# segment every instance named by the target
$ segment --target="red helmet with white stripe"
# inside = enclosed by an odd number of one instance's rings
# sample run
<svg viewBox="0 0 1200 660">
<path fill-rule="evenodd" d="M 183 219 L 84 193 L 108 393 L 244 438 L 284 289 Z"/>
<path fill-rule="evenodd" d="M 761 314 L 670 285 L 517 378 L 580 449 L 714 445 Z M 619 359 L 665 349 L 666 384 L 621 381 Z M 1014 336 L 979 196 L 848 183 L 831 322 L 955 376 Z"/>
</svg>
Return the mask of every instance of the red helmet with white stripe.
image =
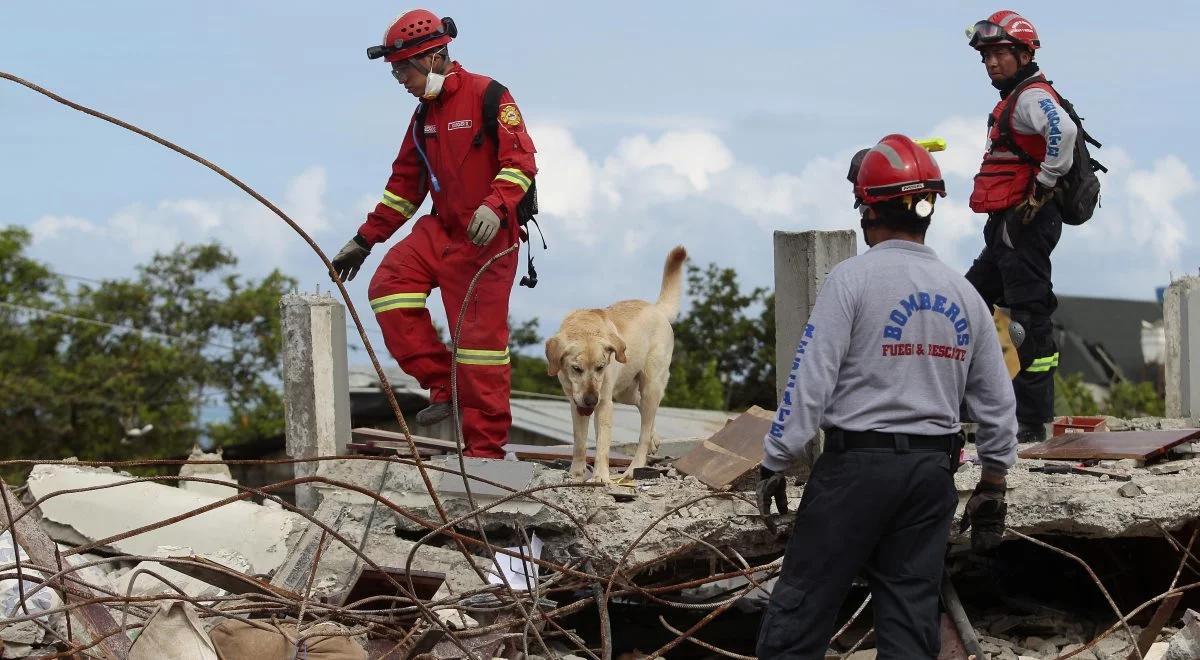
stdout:
<svg viewBox="0 0 1200 660">
<path fill-rule="evenodd" d="M 967 30 L 970 46 L 978 50 L 995 45 L 1023 46 L 1031 51 L 1040 48 L 1040 41 L 1036 30 L 1031 22 L 1013 10 L 1001 10 L 994 13 L 986 19 L 978 22 Z"/>
<path fill-rule="evenodd" d="M 856 198 L 866 205 L 905 197 L 910 202 L 919 196 L 923 198 L 934 194 L 945 196 L 945 185 L 938 165 L 927 150 L 910 138 L 900 134 L 891 134 L 882 139 L 861 157 L 854 188 Z"/>
<path fill-rule="evenodd" d="M 383 56 L 387 62 L 395 62 L 408 59 L 433 48 L 447 44 L 457 35 L 457 28 L 452 18 L 439 18 L 431 11 L 424 9 L 413 9 L 399 16 L 386 30 L 382 45 L 368 48 L 368 58 L 373 59 Z"/>
</svg>

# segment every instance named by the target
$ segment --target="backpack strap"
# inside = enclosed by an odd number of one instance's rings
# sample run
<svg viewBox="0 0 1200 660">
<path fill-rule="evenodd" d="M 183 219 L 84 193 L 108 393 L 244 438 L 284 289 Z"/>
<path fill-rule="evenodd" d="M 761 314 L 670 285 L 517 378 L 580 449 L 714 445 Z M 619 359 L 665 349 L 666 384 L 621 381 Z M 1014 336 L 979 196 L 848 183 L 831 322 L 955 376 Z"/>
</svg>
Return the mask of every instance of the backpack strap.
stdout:
<svg viewBox="0 0 1200 660">
<path fill-rule="evenodd" d="M 1033 84 L 1042 83 L 1051 84 L 1042 76 L 1038 75 L 1029 77 L 1017 85 L 1010 94 L 998 120 L 999 124 L 999 141 L 1023 162 L 1033 164 L 1039 162 L 1017 144 L 1012 135 L 1012 116 L 1020 94 Z"/>
<path fill-rule="evenodd" d="M 500 101 L 504 93 L 508 91 L 504 85 L 492 79 L 485 89 L 483 97 L 482 123 L 473 140 L 473 146 L 480 146 L 483 142 L 485 135 L 498 144 L 498 118 Z"/>
</svg>

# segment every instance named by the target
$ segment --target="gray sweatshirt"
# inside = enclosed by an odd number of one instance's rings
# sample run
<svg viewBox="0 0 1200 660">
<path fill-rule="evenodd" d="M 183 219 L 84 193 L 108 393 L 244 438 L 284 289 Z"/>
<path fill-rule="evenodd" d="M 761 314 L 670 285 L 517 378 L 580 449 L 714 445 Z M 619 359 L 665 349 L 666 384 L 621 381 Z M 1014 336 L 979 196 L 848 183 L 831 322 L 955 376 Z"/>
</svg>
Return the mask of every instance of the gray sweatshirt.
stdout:
<svg viewBox="0 0 1200 660">
<path fill-rule="evenodd" d="M 889 240 L 835 266 L 823 283 L 797 351 L 776 420 L 764 440 L 764 466 L 777 472 L 789 468 L 820 428 L 838 427 L 850 431 L 876 431 L 938 436 L 959 431 L 961 409 L 978 422 L 977 449 L 986 470 L 1004 473 L 1016 460 L 1015 399 L 990 311 L 967 279 L 941 262 L 931 248 L 908 241 Z"/>
<path fill-rule="evenodd" d="M 1046 140 L 1047 148 L 1045 157 L 1036 178 L 1042 185 L 1051 188 L 1055 186 L 1059 178 L 1067 173 L 1073 164 L 1075 143 L 1078 131 L 1074 122 L 1050 93 L 1040 88 L 1031 88 L 1022 92 L 1017 99 L 1012 113 L 1012 128 L 1014 132 L 1026 135 L 1040 135 Z"/>
</svg>

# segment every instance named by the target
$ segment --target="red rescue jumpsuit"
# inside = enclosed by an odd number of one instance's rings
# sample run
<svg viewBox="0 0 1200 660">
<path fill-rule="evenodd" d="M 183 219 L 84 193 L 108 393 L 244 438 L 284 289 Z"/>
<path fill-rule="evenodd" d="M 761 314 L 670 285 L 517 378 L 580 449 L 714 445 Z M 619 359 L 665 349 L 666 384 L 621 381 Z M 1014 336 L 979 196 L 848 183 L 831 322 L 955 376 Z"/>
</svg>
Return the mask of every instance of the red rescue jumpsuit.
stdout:
<svg viewBox="0 0 1200 660">
<path fill-rule="evenodd" d="M 466 290 L 477 271 L 489 259 L 518 241 L 516 209 L 536 173 L 535 149 L 516 104 L 508 91 L 500 98 L 498 146 L 488 137 L 476 138 L 483 130 L 483 96 L 490 79 L 467 71 L 454 62 L 439 96 L 429 103 L 423 125 L 414 128 L 422 132 L 429 165 L 441 188 L 433 191 L 430 173 L 419 155 L 411 121 L 380 202 L 358 231 L 372 245 L 385 241 L 421 206 L 427 193 L 433 193 L 433 212 L 418 219 L 410 234 L 387 252 L 369 285 L 369 298 L 390 352 L 404 370 L 431 391 L 431 402 L 450 402 L 450 371 L 452 354 L 440 340 L 425 305 L 431 289 L 439 287 L 452 334 L 463 305 L 467 305 L 458 355 L 458 380 L 466 456 L 502 458 L 511 423 L 508 306 L 519 254 L 515 251 L 492 265 L 477 283 L 472 300 L 465 301 Z M 474 213 L 483 204 L 492 209 L 503 222 L 494 239 L 482 248 L 472 244 L 465 233 Z"/>
</svg>

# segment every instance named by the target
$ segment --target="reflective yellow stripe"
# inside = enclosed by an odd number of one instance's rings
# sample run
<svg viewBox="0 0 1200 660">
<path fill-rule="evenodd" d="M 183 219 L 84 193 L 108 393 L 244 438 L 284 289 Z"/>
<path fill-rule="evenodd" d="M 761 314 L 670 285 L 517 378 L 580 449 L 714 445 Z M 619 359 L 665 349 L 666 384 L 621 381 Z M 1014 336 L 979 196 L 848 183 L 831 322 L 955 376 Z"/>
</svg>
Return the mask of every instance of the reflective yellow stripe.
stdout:
<svg viewBox="0 0 1200 660">
<path fill-rule="evenodd" d="M 509 349 L 498 350 L 464 349 L 460 348 L 457 352 L 457 360 L 460 364 L 475 365 L 502 365 L 510 363 Z"/>
<path fill-rule="evenodd" d="M 400 213 L 406 218 L 410 218 L 416 211 L 416 206 L 407 200 L 386 190 L 385 189 L 381 202 L 386 206 Z"/>
<path fill-rule="evenodd" d="M 531 183 L 531 179 L 517 168 L 502 168 L 494 179 L 507 181 L 518 185 L 523 191 L 527 191 Z"/>
<path fill-rule="evenodd" d="M 425 307 L 427 296 L 425 293 L 397 293 L 369 300 L 373 311 L 377 314 L 395 309 L 408 308 L 421 308 Z"/>
<path fill-rule="evenodd" d="M 1057 352 L 1049 356 L 1035 359 L 1033 363 L 1025 370 L 1029 372 L 1045 372 L 1058 367 L 1059 359 L 1059 354 Z"/>
</svg>

